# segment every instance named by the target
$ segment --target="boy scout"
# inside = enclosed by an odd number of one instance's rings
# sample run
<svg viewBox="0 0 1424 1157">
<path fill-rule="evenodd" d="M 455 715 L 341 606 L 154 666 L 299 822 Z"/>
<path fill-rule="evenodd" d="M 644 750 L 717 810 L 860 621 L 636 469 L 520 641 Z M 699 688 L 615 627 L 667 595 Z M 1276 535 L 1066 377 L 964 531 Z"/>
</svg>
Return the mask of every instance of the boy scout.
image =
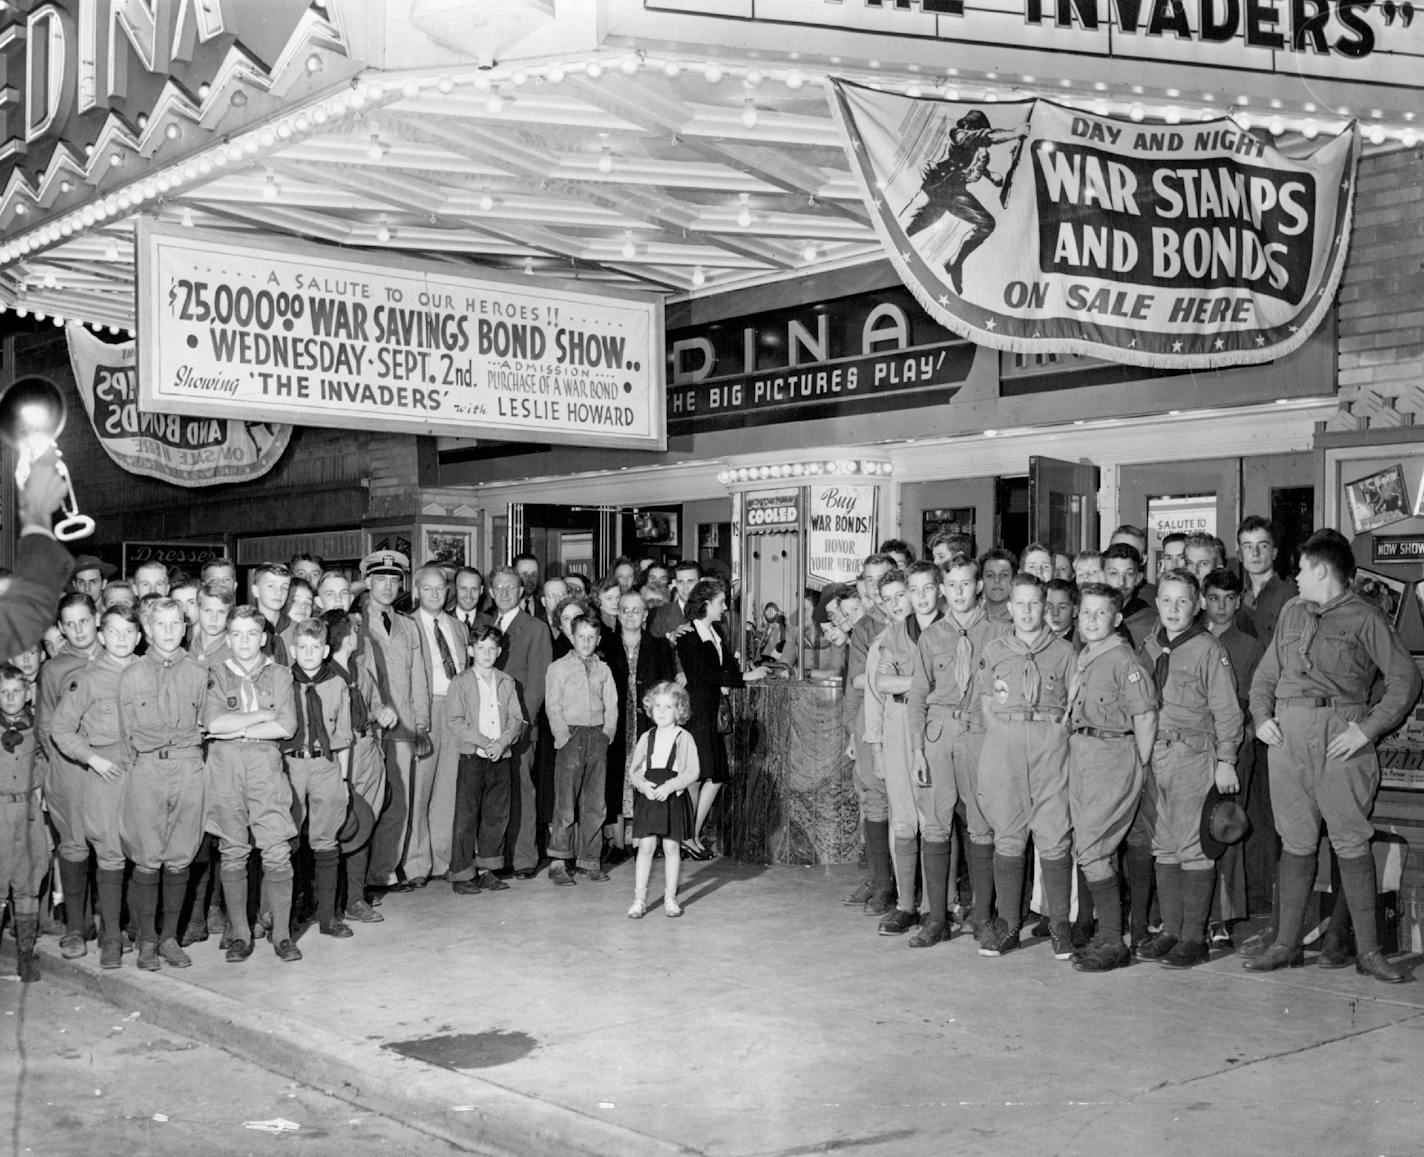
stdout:
<svg viewBox="0 0 1424 1157">
<path fill-rule="evenodd" d="M 1122 609 L 1123 621 L 1118 631 L 1139 649 L 1156 619 L 1156 609 L 1146 598 L 1142 559 L 1135 547 L 1125 541 L 1110 546 L 1103 556 L 1104 582 L 1120 591 L 1123 603 Z"/>
<path fill-rule="evenodd" d="M 948 936 L 948 927 L 934 929 L 935 916 L 948 901 L 951 838 L 957 801 L 962 801 L 969 840 L 968 855 L 972 901 L 970 924 L 977 940 L 992 925 L 994 900 L 994 832 L 979 806 L 978 772 L 985 720 L 974 677 L 989 641 L 1006 632 L 1003 624 L 990 620 L 982 607 L 978 562 L 959 554 L 945 568 L 940 587 L 949 613 L 921 633 L 914 659 L 907 705 L 912 767 L 919 813 L 929 918 L 910 943 L 913 947 L 928 946 Z"/>
<path fill-rule="evenodd" d="M 1012 623 L 1009 601 L 1011 596 L 1011 583 L 1018 567 L 1017 559 L 1009 550 L 997 547 L 986 552 L 979 560 L 979 568 L 983 589 L 982 601 L 985 612 L 991 619 L 1008 625 Z"/>
<path fill-rule="evenodd" d="M 93 773 L 83 789 L 82 824 L 86 839 L 93 846 L 97 862 L 96 881 L 97 907 L 101 918 L 100 961 L 102 969 L 120 968 L 123 948 L 120 923 L 124 892 L 125 855 L 120 836 L 119 819 L 121 812 L 125 756 L 118 718 L 118 684 L 121 674 L 132 663 L 139 638 L 139 622 L 133 607 L 120 605 L 103 611 L 100 630 L 105 652 L 71 677 L 52 720 L 50 734 L 57 749 L 76 763 L 86 765 Z"/>
<path fill-rule="evenodd" d="M 1398 724 L 1420 696 L 1420 678 L 1407 649 L 1379 612 L 1348 589 L 1356 569 L 1350 545 L 1337 531 L 1319 530 L 1301 546 L 1297 584 L 1300 594 L 1283 608 L 1272 641 L 1253 678 L 1249 702 L 1259 736 L 1267 745 L 1274 817 L 1283 844 L 1278 873 L 1281 909 L 1275 942 L 1260 955 L 1243 961 L 1248 970 L 1265 971 L 1302 964 L 1301 926 L 1315 876 L 1319 825 L 1323 818 L 1338 858 L 1343 892 L 1356 933 L 1356 971 L 1391 984 L 1406 979 L 1382 954 L 1377 941 L 1375 864 L 1368 844 L 1375 832 L 1369 816 L 1381 777 L 1373 743 Z M 1369 705 L 1369 687 L 1377 673 L 1383 676 L 1384 693 L 1372 709 Z"/>
<path fill-rule="evenodd" d="M 262 653 L 267 622 L 258 608 L 245 604 L 233 610 L 227 634 L 232 657 L 211 668 L 203 718 L 211 740 L 207 763 L 207 829 L 219 838 L 222 886 L 229 918 L 226 961 L 244 962 L 254 951 L 248 916 L 248 856 L 254 844 L 261 854 L 273 920 L 270 933 L 276 953 L 285 963 L 302 959 L 289 934 L 293 874 L 290 841 L 298 834 L 291 815 L 291 789 L 283 770 L 279 742 L 291 738 L 296 726 L 291 672 Z"/>
<path fill-rule="evenodd" d="M 873 769 L 873 753 L 863 737 L 866 678 L 865 664 L 870 645 L 887 624 L 879 599 L 878 581 L 895 566 L 889 555 L 871 554 L 864 559 L 858 586 L 864 613 L 849 631 L 848 654 L 845 681 L 845 714 L 850 723 L 851 735 L 848 750 L 854 762 L 852 774 L 858 798 L 865 842 L 865 856 L 872 878 L 846 897 L 846 904 L 861 904 L 864 914 L 880 916 L 888 914 L 894 905 L 894 874 L 890 847 L 888 798 L 883 781 L 876 779 Z"/>
<path fill-rule="evenodd" d="M 72 591 L 59 600 L 59 623 L 65 642 L 58 653 L 41 668 L 36 709 L 36 735 L 46 759 L 44 791 L 45 804 L 58 837 L 59 875 L 64 898 L 66 930 L 58 945 L 65 959 L 86 955 L 84 933 L 87 920 L 88 865 L 89 851 L 82 823 L 83 795 L 90 776 L 89 769 L 55 749 L 50 736 L 50 725 L 61 698 L 73 675 L 91 662 L 101 651 L 95 605 L 88 595 Z"/>
<path fill-rule="evenodd" d="M 26 679 L 17 666 L 0 664 L 0 770 L 0 900 L 12 895 L 13 919 L 17 949 L 17 974 L 22 983 L 31 983 L 41 979 L 34 953 L 39 921 L 39 895 L 49 864 L 50 844 L 40 797 L 39 749 L 31 712 L 26 702 Z"/>
<path fill-rule="evenodd" d="M 1078 623 L 1084 646 L 1076 661 L 1069 689 L 1069 808 L 1076 861 L 1088 885 L 1098 922 L 1097 934 L 1072 960 L 1079 971 L 1100 972 L 1128 965 L 1131 956 L 1123 942 L 1120 883 L 1115 868 L 1116 856 L 1137 811 L 1156 730 L 1157 704 L 1152 678 L 1128 642 L 1116 632 L 1121 620 L 1121 592 L 1104 584 L 1089 584 L 1082 589 Z"/>
<path fill-rule="evenodd" d="M 1196 579 L 1185 570 L 1172 570 L 1159 577 L 1157 603 L 1160 626 L 1141 649 L 1152 666 L 1161 706 L 1151 760 L 1156 814 L 1152 845 L 1163 924 L 1161 934 L 1134 948 L 1139 959 L 1160 961 L 1168 969 L 1187 969 L 1208 960 L 1206 932 L 1215 879 L 1215 863 L 1202 850 L 1200 835 L 1202 809 L 1213 783 L 1222 794 L 1236 793 L 1239 785 L 1235 765 L 1243 721 L 1228 655 L 1197 614 L 1200 602 Z"/>
<path fill-rule="evenodd" d="M 912 781 L 907 701 L 916 644 L 910 640 L 905 621 L 912 617 L 905 571 L 892 568 L 878 579 L 878 597 L 888 620 L 885 629 L 869 645 L 866 662 L 867 685 L 864 706 L 864 741 L 871 748 L 873 772 L 886 791 L 896 882 L 897 905 L 879 921 L 878 932 L 882 935 L 899 935 L 920 922 L 915 895 L 919 866 L 920 820 Z M 942 894 L 928 897 L 930 909 L 926 924 L 939 924 L 938 940 L 947 937 L 947 899 Z M 936 876 L 948 877 L 948 844 L 944 844 L 945 864 L 932 866 Z"/>
<path fill-rule="evenodd" d="M 350 695 L 346 681 L 329 665 L 328 625 L 321 619 L 309 618 L 294 625 L 291 649 L 295 729 L 291 739 L 281 744 L 294 800 L 307 819 L 307 837 L 313 857 L 314 887 L 319 933 L 341 939 L 353 936 L 351 928 L 337 916 L 336 900 L 340 867 L 337 837 L 346 816 L 348 803 L 347 778 L 352 740 Z M 285 926 L 274 921 L 274 928 L 280 937 Z"/>
<path fill-rule="evenodd" d="M 352 736 L 348 780 L 348 789 L 365 799 L 374 817 L 380 814 L 386 790 L 386 774 L 381 735 L 382 729 L 397 723 L 397 713 L 383 702 L 374 676 L 358 652 L 360 647 L 360 619 L 342 609 L 332 609 L 321 616 L 328 626 L 328 645 L 332 648 L 331 667 L 347 686 Z M 345 849 L 342 858 L 346 890 L 345 917 L 365 923 L 380 923 L 385 919 L 367 899 L 366 883 L 370 852 L 369 839 L 358 847 Z"/>
<path fill-rule="evenodd" d="M 980 805 L 994 832 L 994 873 L 1000 916 L 980 940 L 980 955 L 997 956 L 1017 948 L 1028 835 L 1031 830 L 1040 859 L 1054 955 L 1066 961 L 1073 953 L 1069 923 L 1072 874 L 1067 788 L 1068 737 L 1063 726 L 1069 677 L 1075 662 L 1074 650 L 1044 624 L 1044 585 L 1032 575 L 1020 574 L 1012 582 L 1010 605 L 1014 630 L 987 642 L 977 677 L 986 726 L 978 777 Z"/>
<path fill-rule="evenodd" d="M 1245 732 L 1238 752 L 1237 775 L 1240 786 L 1238 800 L 1245 808 L 1252 793 L 1255 768 L 1254 730 L 1249 715 L 1249 692 L 1255 669 L 1264 651 L 1263 642 L 1237 627 L 1243 583 L 1235 571 L 1223 567 L 1210 572 L 1203 581 L 1203 616 L 1211 632 L 1223 645 L 1231 663 L 1238 701 L 1245 717 Z M 1230 924 L 1248 917 L 1246 870 L 1243 841 L 1229 845 L 1218 862 L 1217 883 L 1209 928 L 1212 945 L 1231 945 Z"/>
<path fill-rule="evenodd" d="M 128 772 L 120 819 L 120 834 L 124 851 L 134 866 L 129 887 L 130 909 L 137 930 L 138 968 L 157 971 L 161 961 L 172 967 L 188 967 L 192 961 L 178 944 L 178 924 L 188 884 L 188 870 L 203 836 L 205 783 L 201 719 L 208 676 L 206 668 L 187 655 L 182 646 L 187 623 L 177 601 L 161 597 L 150 609 L 145 628 L 149 648 L 121 673 L 118 684 L 118 710 Z M 156 926 L 161 876 L 163 916 L 162 931 Z"/>
</svg>

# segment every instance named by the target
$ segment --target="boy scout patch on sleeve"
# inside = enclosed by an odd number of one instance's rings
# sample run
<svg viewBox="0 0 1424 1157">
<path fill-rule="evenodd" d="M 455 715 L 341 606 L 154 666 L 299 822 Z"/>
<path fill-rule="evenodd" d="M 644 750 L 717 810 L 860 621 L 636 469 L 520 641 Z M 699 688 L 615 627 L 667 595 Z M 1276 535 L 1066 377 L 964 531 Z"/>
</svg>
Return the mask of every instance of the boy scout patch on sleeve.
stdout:
<svg viewBox="0 0 1424 1157">
<path fill-rule="evenodd" d="M 1223 654 L 1220 659 L 1221 665 L 1229 667 L 1230 663 L 1228 656 Z"/>
<path fill-rule="evenodd" d="M 1128 674 L 1127 681 L 1130 683 L 1135 683 L 1140 681 L 1141 677 L 1140 673 L 1136 671 L 1133 671 Z"/>
</svg>

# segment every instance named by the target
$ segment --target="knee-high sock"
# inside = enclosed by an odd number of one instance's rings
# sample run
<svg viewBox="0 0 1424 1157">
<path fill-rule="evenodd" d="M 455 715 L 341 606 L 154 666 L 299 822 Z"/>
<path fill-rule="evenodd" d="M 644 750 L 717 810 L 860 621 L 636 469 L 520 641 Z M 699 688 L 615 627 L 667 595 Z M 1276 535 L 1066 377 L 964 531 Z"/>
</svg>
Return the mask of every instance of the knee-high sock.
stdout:
<svg viewBox="0 0 1424 1157">
<path fill-rule="evenodd" d="M 122 935 L 121 924 L 124 890 L 123 869 L 101 869 L 96 872 L 96 890 L 99 912 L 103 926 L 101 936 L 101 943 L 120 943 Z"/>
<path fill-rule="evenodd" d="M 1372 854 L 1367 850 L 1363 857 L 1339 857 L 1340 875 L 1343 890 L 1355 936 L 1357 953 L 1362 956 L 1379 948 L 1376 914 L 1376 871 Z"/>
<path fill-rule="evenodd" d="M 992 844 L 984 844 L 969 842 L 968 854 L 972 907 L 971 916 L 971 927 L 976 927 L 991 920 L 994 915 L 995 888 L 994 849 Z"/>
<path fill-rule="evenodd" d="M 1073 863 L 1067 855 L 1057 859 L 1040 858 L 1045 906 L 1050 920 L 1055 924 L 1068 922 L 1071 902 Z"/>
<path fill-rule="evenodd" d="M 1292 949 L 1300 946 L 1305 910 L 1314 882 L 1316 871 L 1316 855 L 1296 855 L 1283 850 L 1278 865 L 1278 880 L 1280 896 L 1277 917 L 1276 943 Z"/>
<path fill-rule="evenodd" d="M 1109 940 L 1120 941 L 1122 934 L 1122 910 L 1119 880 L 1115 872 L 1105 880 L 1092 882 L 1089 886 L 1097 920 L 1098 935 Z M 1080 898 L 1084 894 L 1080 883 Z"/>
<path fill-rule="evenodd" d="M 365 901 L 365 882 L 370 852 L 367 845 L 342 857 L 346 887 L 346 905 L 348 909 L 358 901 Z"/>
<path fill-rule="evenodd" d="M 165 869 L 162 874 L 161 886 L 162 906 L 162 919 L 160 941 L 177 937 L 182 913 L 183 904 L 188 891 L 189 877 L 189 869 L 175 870 Z"/>
<path fill-rule="evenodd" d="M 314 888 L 318 922 L 323 925 L 328 925 L 336 918 L 336 897 L 338 878 L 340 869 L 338 849 L 334 848 L 313 852 Z"/>
<path fill-rule="evenodd" d="M 878 893 L 887 894 L 893 891 L 894 885 L 890 849 L 889 822 L 866 820 L 865 825 L 866 853 L 868 866 L 872 875 L 873 886 Z"/>
<path fill-rule="evenodd" d="M 1125 857 L 1130 900 L 1129 929 L 1135 944 L 1146 938 L 1149 919 L 1149 911 L 1155 874 L 1155 860 L 1149 847 L 1128 845 Z"/>
<path fill-rule="evenodd" d="M 926 883 L 927 921 L 932 922 L 948 922 L 949 879 L 951 864 L 951 847 L 948 841 L 943 842 L 924 840 L 921 845 L 921 857 Z"/>
<path fill-rule="evenodd" d="M 1217 873 L 1215 865 L 1205 870 L 1184 870 L 1180 871 L 1181 881 L 1182 910 L 1180 939 L 1192 943 L 1201 943 L 1205 941 L 1206 930 Z"/>
<path fill-rule="evenodd" d="M 916 910 L 916 888 L 919 865 L 919 840 L 915 837 L 896 837 L 893 842 L 894 850 L 893 859 L 899 908 L 907 912 Z"/>
<path fill-rule="evenodd" d="M 1078 908 L 1076 923 L 1085 926 L 1090 926 L 1094 920 L 1095 912 L 1095 898 L 1090 883 L 1080 867 L 1076 868 Z"/>
<path fill-rule="evenodd" d="M 248 867 L 244 864 L 232 871 L 224 869 L 221 874 L 222 890 L 228 916 L 228 934 L 232 939 L 251 941 L 252 931 L 248 916 Z"/>
<path fill-rule="evenodd" d="M 1174 863 L 1170 864 L 1157 862 L 1155 872 L 1156 887 L 1161 909 L 1163 933 L 1181 939 L 1183 910 L 1182 873 L 1180 865 Z"/>
<path fill-rule="evenodd" d="M 60 857 L 59 870 L 65 901 L 65 919 L 67 932 L 83 935 L 86 924 L 86 905 L 88 889 L 88 867 L 86 861 L 73 861 Z"/>
<path fill-rule="evenodd" d="M 1011 930 L 1021 927 L 1022 899 L 1027 858 L 1026 854 L 1011 856 L 995 853 L 993 857 L 993 874 L 1001 916 Z"/>
<path fill-rule="evenodd" d="M 291 875 L 280 879 L 274 878 L 269 874 L 264 877 L 264 889 L 270 904 L 272 923 L 272 942 L 277 945 L 291 938 L 291 916 L 293 889 L 293 881 Z"/>
</svg>

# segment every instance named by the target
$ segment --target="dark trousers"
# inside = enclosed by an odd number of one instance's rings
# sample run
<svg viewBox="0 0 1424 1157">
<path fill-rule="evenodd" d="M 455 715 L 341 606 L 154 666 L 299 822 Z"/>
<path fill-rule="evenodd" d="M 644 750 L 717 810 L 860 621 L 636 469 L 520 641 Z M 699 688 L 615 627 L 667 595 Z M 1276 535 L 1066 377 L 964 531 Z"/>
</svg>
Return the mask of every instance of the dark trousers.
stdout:
<svg viewBox="0 0 1424 1157">
<path fill-rule="evenodd" d="M 575 726 L 570 728 L 570 740 L 557 751 L 555 771 L 555 806 L 549 841 L 549 854 L 552 860 L 575 858 L 578 867 L 593 870 L 599 869 L 602 849 L 602 830 L 605 814 L 605 781 L 608 740 L 601 727 Z"/>
<path fill-rule="evenodd" d="M 455 881 L 473 879 L 479 871 L 500 869 L 504 862 L 503 845 L 509 824 L 512 759 L 508 753 L 499 760 L 490 760 L 469 752 L 459 756 L 455 794 L 450 880 Z"/>
</svg>

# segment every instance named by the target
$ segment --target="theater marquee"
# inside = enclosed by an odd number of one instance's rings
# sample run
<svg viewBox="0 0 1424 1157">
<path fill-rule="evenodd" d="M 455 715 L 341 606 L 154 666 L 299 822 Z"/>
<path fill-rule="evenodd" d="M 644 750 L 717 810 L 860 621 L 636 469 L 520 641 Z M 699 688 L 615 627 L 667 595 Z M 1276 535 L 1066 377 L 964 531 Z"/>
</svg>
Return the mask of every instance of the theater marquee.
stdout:
<svg viewBox="0 0 1424 1157">
<path fill-rule="evenodd" d="M 477 277 L 370 255 L 353 258 L 316 246 L 245 239 L 143 222 L 139 231 L 139 400 L 146 411 L 409 433 L 664 450 L 663 317 L 661 301 L 609 288 L 596 293 L 487 274 Z"/>
</svg>

